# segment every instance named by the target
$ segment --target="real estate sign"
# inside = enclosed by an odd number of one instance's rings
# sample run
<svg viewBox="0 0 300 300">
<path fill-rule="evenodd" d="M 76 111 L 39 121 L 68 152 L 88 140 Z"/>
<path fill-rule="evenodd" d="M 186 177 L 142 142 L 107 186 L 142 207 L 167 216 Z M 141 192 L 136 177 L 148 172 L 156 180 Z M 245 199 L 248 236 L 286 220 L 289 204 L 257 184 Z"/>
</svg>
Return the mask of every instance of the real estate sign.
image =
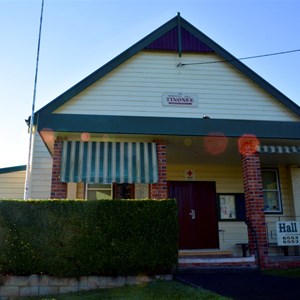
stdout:
<svg viewBox="0 0 300 300">
<path fill-rule="evenodd" d="M 300 222 L 292 221 L 281 221 L 276 223 L 277 241 L 278 246 L 289 246 L 300 245 Z"/>
</svg>

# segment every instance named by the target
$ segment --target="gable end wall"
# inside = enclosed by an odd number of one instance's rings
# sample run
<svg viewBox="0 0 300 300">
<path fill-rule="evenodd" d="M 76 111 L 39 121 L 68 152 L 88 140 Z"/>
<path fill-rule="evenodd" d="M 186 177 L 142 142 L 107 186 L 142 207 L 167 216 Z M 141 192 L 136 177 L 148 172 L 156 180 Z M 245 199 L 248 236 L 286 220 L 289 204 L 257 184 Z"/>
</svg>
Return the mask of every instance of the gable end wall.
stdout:
<svg viewBox="0 0 300 300">
<path fill-rule="evenodd" d="M 98 115 L 141 116 L 174 117 L 201 118 L 205 115 L 215 119 L 261 120 L 272 121 L 299 121 L 299 117 L 290 111 L 286 107 L 227 63 L 201 64 L 221 59 L 214 54 L 185 54 L 180 58 L 176 53 L 162 53 L 143 51 L 130 59 L 60 107 L 54 113 Z M 179 92 L 196 94 L 198 98 L 198 107 L 174 107 L 162 105 L 162 97 L 164 93 L 170 94 Z M 193 65 L 176 66 L 180 63 L 198 63 Z"/>
</svg>

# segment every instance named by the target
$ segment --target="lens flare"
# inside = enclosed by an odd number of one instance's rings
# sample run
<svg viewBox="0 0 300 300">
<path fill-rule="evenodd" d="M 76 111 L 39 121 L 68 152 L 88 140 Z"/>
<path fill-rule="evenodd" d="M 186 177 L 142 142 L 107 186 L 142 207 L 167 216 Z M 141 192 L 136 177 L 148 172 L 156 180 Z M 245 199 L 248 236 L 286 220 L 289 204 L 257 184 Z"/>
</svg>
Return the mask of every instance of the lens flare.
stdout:
<svg viewBox="0 0 300 300">
<path fill-rule="evenodd" d="M 81 140 L 85 142 L 90 140 L 90 134 L 86 132 L 84 133 L 82 133 L 81 136 Z"/>
<path fill-rule="evenodd" d="M 228 140 L 226 136 L 221 132 L 211 132 L 205 137 L 204 138 L 204 144 L 205 150 L 208 154 L 213 155 L 217 155 L 223 153 L 226 149 L 227 148 Z"/>
<path fill-rule="evenodd" d="M 44 129 L 41 131 L 43 139 L 47 144 L 49 143 L 53 143 L 55 139 L 55 135 L 53 130 L 48 128 L 46 129 Z"/>
<path fill-rule="evenodd" d="M 248 155 L 252 155 L 256 152 L 258 147 L 260 144 L 259 140 L 257 139 L 255 135 L 251 134 L 245 134 L 241 136 L 238 141 L 238 146 L 240 154 L 247 156 Z"/>
</svg>

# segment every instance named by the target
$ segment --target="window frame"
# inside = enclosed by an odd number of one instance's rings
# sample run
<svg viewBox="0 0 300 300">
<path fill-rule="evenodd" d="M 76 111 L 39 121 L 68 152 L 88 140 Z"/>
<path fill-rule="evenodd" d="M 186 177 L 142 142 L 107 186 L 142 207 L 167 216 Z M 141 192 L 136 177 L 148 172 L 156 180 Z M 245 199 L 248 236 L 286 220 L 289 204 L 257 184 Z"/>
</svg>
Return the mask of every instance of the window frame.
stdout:
<svg viewBox="0 0 300 300">
<path fill-rule="evenodd" d="M 218 221 L 221 222 L 239 222 L 243 221 L 243 223 L 246 219 L 245 197 L 245 193 L 217 193 L 217 201 L 218 217 Z M 222 218 L 221 209 L 221 198 L 225 196 L 229 196 L 233 197 L 234 201 L 235 211 L 235 218 Z"/>
<path fill-rule="evenodd" d="M 107 198 L 107 200 L 122 199 L 124 198 L 117 197 L 117 183 L 109 183 L 105 184 L 97 183 L 94 184 L 101 185 L 110 185 L 110 188 L 106 187 L 93 187 L 93 183 L 85 183 L 84 188 L 84 196 L 86 200 L 97 200 L 95 199 L 88 199 L 88 191 L 110 191 L 110 198 Z M 131 198 L 127 198 L 132 200 L 137 199 L 150 199 L 150 186 L 151 185 L 142 183 L 143 184 L 130 183 L 132 184 L 127 184 L 130 186 L 131 192 Z M 139 189 L 144 188 L 141 186 L 144 186 L 147 197 L 137 198 L 136 197 L 138 193 L 137 188 L 138 185 Z"/>
<path fill-rule="evenodd" d="M 112 200 L 113 198 L 113 188 L 112 184 L 102 184 L 105 185 L 110 185 L 110 188 L 106 187 L 100 188 L 102 187 L 93 187 L 92 188 L 93 184 L 86 183 L 85 186 L 85 199 L 88 200 L 98 200 L 96 199 L 88 199 L 88 191 L 110 191 L 110 198 L 104 199 L 102 200 Z M 100 184 L 103 185 L 100 183 L 94 183 L 98 185 Z M 98 199 L 101 200 L 103 199 Z"/>
<path fill-rule="evenodd" d="M 277 192 L 278 204 L 278 209 L 276 210 L 267 210 L 265 207 L 266 207 L 265 202 L 265 196 L 264 198 L 264 213 L 267 214 L 282 214 L 283 212 L 282 196 L 281 192 L 280 181 L 279 170 L 276 168 L 263 168 L 261 169 L 262 177 L 263 179 L 263 172 L 274 172 L 276 177 L 276 182 L 277 188 L 276 190 L 272 189 L 264 189 L 263 186 L 263 181 L 262 179 L 262 184 L 263 196 L 266 191 Z"/>
</svg>

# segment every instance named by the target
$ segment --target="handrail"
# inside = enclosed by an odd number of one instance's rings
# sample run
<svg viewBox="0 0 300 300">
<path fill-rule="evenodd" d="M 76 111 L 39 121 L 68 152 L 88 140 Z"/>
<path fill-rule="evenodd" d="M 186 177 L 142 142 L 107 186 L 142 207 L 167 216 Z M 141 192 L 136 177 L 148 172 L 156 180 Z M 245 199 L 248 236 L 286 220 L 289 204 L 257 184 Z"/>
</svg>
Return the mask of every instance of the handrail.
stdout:
<svg viewBox="0 0 300 300">
<path fill-rule="evenodd" d="M 259 250 L 258 243 L 258 238 L 256 230 L 255 230 L 251 224 L 251 221 L 247 218 L 245 221 L 245 223 L 247 226 L 251 231 L 254 236 L 255 243 L 256 247 L 257 258 L 258 264 L 258 268 L 260 271 L 261 267 L 261 263 Z"/>
</svg>

